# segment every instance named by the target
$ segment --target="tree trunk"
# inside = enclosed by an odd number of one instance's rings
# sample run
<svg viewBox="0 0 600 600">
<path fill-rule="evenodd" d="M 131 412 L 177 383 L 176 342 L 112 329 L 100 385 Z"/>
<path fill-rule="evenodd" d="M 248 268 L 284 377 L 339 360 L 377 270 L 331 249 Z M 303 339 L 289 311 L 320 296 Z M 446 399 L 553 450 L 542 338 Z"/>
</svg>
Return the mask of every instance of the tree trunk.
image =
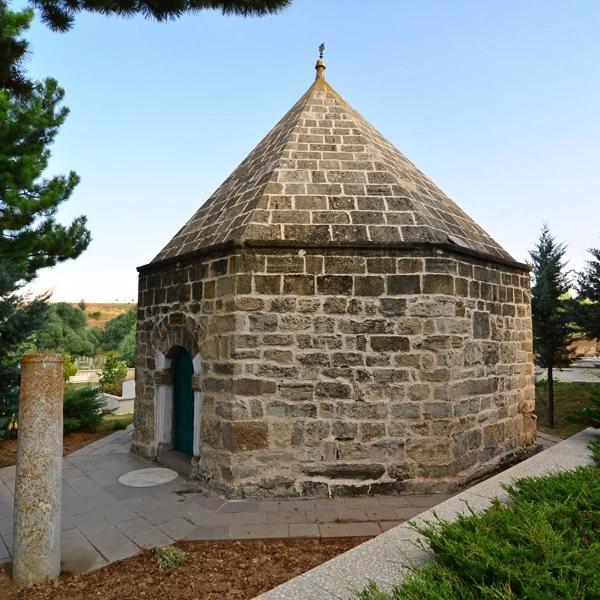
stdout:
<svg viewBox="0 0 600 600">
<path fill-rule="evenodd" d="M 547 371 L 547 388 L 548 410 L 547 416 L 548 418 L 548 425 L 551 429 L 555 427 L 555 417 L 554 394 L 554 388 L 553 369 L 551 365 Z"/>
</svg>

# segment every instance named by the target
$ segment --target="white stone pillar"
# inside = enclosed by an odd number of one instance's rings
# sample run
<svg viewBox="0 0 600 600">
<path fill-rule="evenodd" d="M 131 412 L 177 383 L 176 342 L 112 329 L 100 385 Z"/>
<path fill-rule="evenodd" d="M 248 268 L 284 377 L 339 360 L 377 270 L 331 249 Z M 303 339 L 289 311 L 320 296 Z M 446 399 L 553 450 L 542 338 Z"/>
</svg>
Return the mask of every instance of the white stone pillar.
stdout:
<svg viewBox="0 0 600 600">
<path fill-rule="evenodd" d="M 63 359 L 62 355 L 25 355 L 21 362 L 21 379 L 19 404 L 15 495 L 12 576 L 15 584 L 24 587 L 56 578 L 60 573 L 61 503 L 62 491 L 63 417 L 63 394 L 64 390 Z"/>
</svg>

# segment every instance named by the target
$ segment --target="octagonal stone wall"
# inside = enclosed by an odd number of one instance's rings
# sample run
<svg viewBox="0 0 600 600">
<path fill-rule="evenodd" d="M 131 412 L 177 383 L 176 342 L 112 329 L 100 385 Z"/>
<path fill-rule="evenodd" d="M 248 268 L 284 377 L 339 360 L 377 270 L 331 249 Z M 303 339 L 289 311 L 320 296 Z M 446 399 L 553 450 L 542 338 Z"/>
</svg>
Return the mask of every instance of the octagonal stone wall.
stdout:
<svg viewBox="0 0 600 600">
<path fill-rule="evenodd" d="M 234 497 L 361 494 L 438 491 L 449 491 L 511 459 L 534 442 L 535 428 L 529 276 L 522 268 L 489 262 L 447 250 L 430 248 L 378 250 L 243 248 L 197 258 L 146 266 L 140 272 L 134 450 L 152 458 L 170 446 L 164 435 L 164 405 L 170 381 L 169 356 L 179 345 L 196 357 L 193 384 L 198 396 L 195 427 L 197 443 L 192 463 L 194 476 L 214 491 Z"/>
</svg>

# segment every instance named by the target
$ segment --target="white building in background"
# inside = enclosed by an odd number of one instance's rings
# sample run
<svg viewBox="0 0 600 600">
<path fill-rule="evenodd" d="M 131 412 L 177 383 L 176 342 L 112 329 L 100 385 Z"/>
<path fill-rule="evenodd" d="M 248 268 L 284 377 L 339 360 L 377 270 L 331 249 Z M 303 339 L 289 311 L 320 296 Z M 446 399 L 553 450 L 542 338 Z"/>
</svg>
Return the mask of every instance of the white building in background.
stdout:
<svg viewBox="0 0 600 600">
<path fill-rule="evenodd" d="M 105 400 L 106 406 L 115 414 L 119 415 L 132 414 L 134 411 L 135 385 L 135 379 L 128 379 L 123 381 L 122 388 L 122 396 L 117 396 L 106 393 L 101 394 Z"/>
</svg>

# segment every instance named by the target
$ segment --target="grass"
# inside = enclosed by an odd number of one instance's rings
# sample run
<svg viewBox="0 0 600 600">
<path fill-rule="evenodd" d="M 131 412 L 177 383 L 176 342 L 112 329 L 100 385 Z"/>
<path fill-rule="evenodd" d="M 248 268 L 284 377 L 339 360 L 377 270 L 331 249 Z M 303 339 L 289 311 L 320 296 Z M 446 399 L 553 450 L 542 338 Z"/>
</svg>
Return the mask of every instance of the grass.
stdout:
<svg viewBox="0 0 600 600">
<path fill-rule="evenodd" d="M 181 564 L 187 561 L 189 557 L 188 553 L 181 549 L 174 546 L 166 546 L 155 549 L 154 557 L 160 571 L 164 573 Z"/>
<path fill-rule="evenodd" d="M 536 383 L 536 412 L 538 416 L 537 426 L 539 430 L 561 438 L 567 438 L 585 428 L 585 424 L 571 423 L 566 418 L 573 413 L 575 409 L 591 407 L 590 396 L 594 389 L 598 389 L 600 384 L 555 382 L 555 427 L 550 429 L 547 425 L 547 392 L 545 382 Z"/>
<path fill-rule="evenodd" d="M 426 538 L 435 554 L 435 560 L 423 569 L 416 569 L 405 583 L 387 595 L 372 584 L 356 596 L 361 600 L 513 600 L 520 599 L 543 600 L 567 599 L 574 600 L 600 599 L 600 466 L 589 466 L 568 472 L 518 480 L 507 488 L 510 498 L 508 506 L 497 501 L 485 512 L 459 517 L 455 522 L 436 521 L 418 529 Z M 594 459 L 600 465 L 600 436 L 590 446 Z"/>
<path fill-rule="evenodd" d="M 126 415 L 108 415 L 104 417 L 102 421 L 95 430 L 97 432 L 109 434 L 115 431 L 124 429 L 133 422 L 133 414 L 128 414 Z"/>
</svg>

